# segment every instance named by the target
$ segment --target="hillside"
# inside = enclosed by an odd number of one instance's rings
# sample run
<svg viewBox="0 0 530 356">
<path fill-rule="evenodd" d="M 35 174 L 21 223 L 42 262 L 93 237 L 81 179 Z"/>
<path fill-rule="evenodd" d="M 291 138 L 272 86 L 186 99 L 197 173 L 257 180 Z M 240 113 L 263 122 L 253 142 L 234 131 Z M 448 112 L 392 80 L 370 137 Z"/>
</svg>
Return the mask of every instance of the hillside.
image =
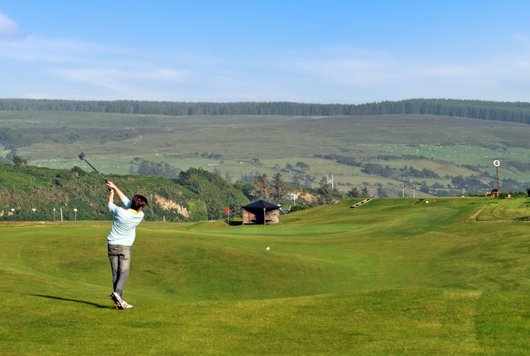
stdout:
<svg viewBox="0 0 530 356">
<path fill-rule="evenodd" d="M 228 207 L 238 212 L 240 206 L 246 204 L 248 200 L 241 191 L 210 173 L 200 170 L 188 170 L 186 186 L 181 185 L 170 179 L 132 175 L 108 175 L 102 176 L 95 173 L 88 173 L 77 166 L 70 170 L 51 169 L 28 166 L 16 166 L 0 163 L 0 220 L 14 221 L 12 220 L 47 221 L 60 220 L 62 211 L 64 220 L 92 220 L 109 219 L 107 208 L 107 190 L 103 179 L 113 180 L 129 197 L 135 194 L 141 194 L 147 197 L 150 203 L 146 211 L 146 220 L 195 221 L 220 218 L 226 215 L 223 210 Z"/>
<path fill-rule="evenodd" d="M 281 174 L 286 181 L 296 186 L 316 188 L 333 180 L 333 187 L 343 192 L 367 190 L 371 196 L 390 197 L 482 195 L 496 187 L 496 173 L 492 160 L 500 160 L 499 183 L 503 192 L 525 191 L 530 185 L 530 165 L 527 158 L 530 154 L 530 125 L 517 118 L 517 110 L 526 110 L 525 103 L 495 103 L 470 101 L 418 100 L 368 105 L 363 112 L 321 112 L 309 105 L 290 103 L 235 103 L 231 104 L 131 102 L 101 102 L 0 100 L 5 110 L 0 112 L 0 160 L 8 161 L 16 154 L 32 165 L 53 168 L 70 169 L 79 164 L 77 156 L 81 151 L 86 152 L 99 169 L 106 174 L 128 174 L 153 175 L 145 167 L 165 168 L 159 173 L 171 179 L 190 168 L 199 168 L 216 174 L 231 183 L 253 181 L 256 176 Z M 184 107 L 190 109 L 183 112 L 163 111 L 168 108 L 180 109 Z M 502 112 L 510 112 L 511 118 L 504 117 Z"/>
<path fill-rule="evenodd" d="M 123 353 L 245 354 L 524 354 L 530 348 L 528 308 L 530 258 L 525 248 L 530 242 L 527 223 L 521 218 L 530 216 L 529 199 L 435 198 L 428 201 L 421 199 L 378 199 L 352 210 L 353 200 L 285 215 L 279 225 L 257 226 L 230 226 L 223 223 L 141 223 L 134 249 L 134 265 L 125 296 L 136 307 L 129 311 L 116 311 L 107 297 L 110 285 L 104 238 L 110 222 L 79 222 L 36 224 L 0 224 L 0 293 L 2 297 L 0 329 L 4 353 L 75 354 L 111 353 L 119 344 Z M 117 327 L 129 337 L 125 345 L 112 336 Z"/>
</svg>

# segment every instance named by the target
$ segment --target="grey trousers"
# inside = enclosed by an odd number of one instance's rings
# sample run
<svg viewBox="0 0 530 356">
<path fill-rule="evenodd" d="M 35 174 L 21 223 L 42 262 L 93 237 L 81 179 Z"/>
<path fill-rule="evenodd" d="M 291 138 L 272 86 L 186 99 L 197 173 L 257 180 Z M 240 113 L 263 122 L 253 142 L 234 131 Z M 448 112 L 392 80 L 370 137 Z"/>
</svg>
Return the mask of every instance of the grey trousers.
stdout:
<svg viewBox="0 0 530 356">
<path fill-rule="evenodd" d="M 112 272 L 113 290 L 121 297 L 127 281 L 129 274 L 131 255 L 131 246 L 115 245 L 108 245 L 108 254 Z"/>
</svg>

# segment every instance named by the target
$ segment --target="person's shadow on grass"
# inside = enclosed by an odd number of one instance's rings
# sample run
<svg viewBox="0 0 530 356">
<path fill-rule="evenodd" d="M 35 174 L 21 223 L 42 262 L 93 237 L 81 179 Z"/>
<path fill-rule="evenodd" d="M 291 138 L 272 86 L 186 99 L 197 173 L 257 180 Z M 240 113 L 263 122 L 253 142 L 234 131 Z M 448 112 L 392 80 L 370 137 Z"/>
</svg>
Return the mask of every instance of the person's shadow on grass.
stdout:
<svg viewBox="0 0 530 356">
<path fill-rule="evenodd" d="M 87 301 L 73 299 L 54 296 L 49 295 L 33 294 L 29 294 L 30 296 L 42 298 L 52 299 L 62 301 L 78 303 L 84 304 L 96 307 L 96 308 L 105 309 L 115 309 L 115 306 L 103 305 Z"/>
</svg>

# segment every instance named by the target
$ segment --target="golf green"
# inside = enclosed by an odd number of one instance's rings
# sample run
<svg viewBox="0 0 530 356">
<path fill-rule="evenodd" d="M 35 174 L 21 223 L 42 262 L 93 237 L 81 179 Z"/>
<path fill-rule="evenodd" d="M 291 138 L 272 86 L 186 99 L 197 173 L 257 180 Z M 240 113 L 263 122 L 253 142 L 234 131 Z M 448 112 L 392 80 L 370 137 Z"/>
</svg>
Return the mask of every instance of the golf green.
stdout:
<svg viewBox="0 0 530 356">
<path fill-rule="evenodd" d="M 530 199 L 501 200 L 480 198 L 435 198 L 428 201 L 420 199 L 376 199 L 358 208 L 350 208 L 354 200 L 284 215 L 278 225 L 254 226 L 231 226 L 222 221 L 195 223 L 141 223 L 132 255 L 131 274 L 123 298 L 136 306 L 131 310 L 116 310 L 108 296 L 111 290 L 110 268 L 106 253 L 106 236 L 111 222 L 27 223 L 0 223 L 0 341 L 2 354 L 359 354 L 525 354 L 530 348 L 530 237 L 529 231 Z"/>
</svg>

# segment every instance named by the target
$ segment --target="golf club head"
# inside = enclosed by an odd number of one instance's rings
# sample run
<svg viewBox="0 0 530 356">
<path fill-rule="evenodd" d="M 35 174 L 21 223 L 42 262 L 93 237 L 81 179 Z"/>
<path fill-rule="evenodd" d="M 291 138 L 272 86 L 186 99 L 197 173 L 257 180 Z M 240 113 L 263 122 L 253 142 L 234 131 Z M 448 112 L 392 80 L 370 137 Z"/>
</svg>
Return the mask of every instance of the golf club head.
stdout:
<svg viewBox="0 0 530 356">
<path fill-rule="evenodd" d="M 85 155 L 84 152 L 81 152 L 78 156 L 80 160 L 81 160 L 87 163 L 96 173 L 100 174 L 100 173 L 90 162 L 85 159 Z M 108 183 L 108 180 L 104 178 L 105 183 Z M 109 191 L 112 189 L 108 188 Z"/>
<path fill-rule="evenodd" d="M 87 159 L 86 161 L 85 154 L 83 153 L 84 152 L 80 153 L 78 157 L 88 165 L 97 173 L 99 173 L 99 172 Z"/>
</svg>

